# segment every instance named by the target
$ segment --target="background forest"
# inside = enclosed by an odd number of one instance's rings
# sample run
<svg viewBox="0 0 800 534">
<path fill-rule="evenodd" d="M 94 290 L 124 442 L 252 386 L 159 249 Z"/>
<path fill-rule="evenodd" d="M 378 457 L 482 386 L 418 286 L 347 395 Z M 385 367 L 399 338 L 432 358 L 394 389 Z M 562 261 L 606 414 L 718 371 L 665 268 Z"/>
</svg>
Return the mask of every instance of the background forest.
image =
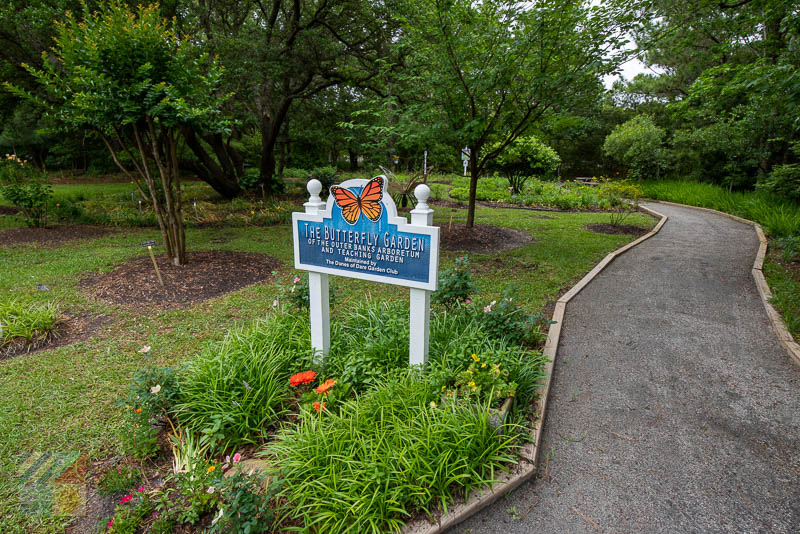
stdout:
<svg viewBox="0 0 800 534">
<path fill-rule="evenodd" d="M 184 48 L 185 70 L 216 96 L 216 119 L 180 123 L 179 164 L 181 172 L 202 178 L 229 199 L 248 188 L 279 192 L 285 174 L 325 166 L 372 172 L 378 164 L 403 172 L 421 172 L 424 158 L 438 171 L 461 171 L 460 147 L 471 148 L 470 172 L 475 180 L 492 169 L 492 162 L 519 136 L 534 136 L 559 153 L 561 177 L 629 174 L 635 178 L 680 178 L 716 183 L 734 190 L 761 187 L 791 197 L 800 197 L 797 135 L 800 124 L 800 51 L 798 7 L 789 0 L 677 1 L 673 0 L 578 2 L 552 0 L 522 4 L 491 0 L 478 4 L 460 0 L 388 1 L 328 0 L 166 1 L 157 9 Z M 0 78 L 16 90 L 0 92 L 0 151 L 33 161 L 42 168 L 92 174 L 118 172 L 102 136 L 118 117 L 107 117 L 104 124 L 85 124 L 63 113 L 64 103 L 34 73 L 56 63 L 55 73 L 69 66 L 42 53 L 52 46 L 68 11 L 78 24 L 100 5 L 94 2 L 10 0 L 0 7 Z M 606 90 L 602 80 L 634 56 L 644 61 L 650 71 Z M 221 72 L 218 80 L 185 66 L 203 55 L 217 59 Z M 135 52 L 119 48 L 120 62 L 136 64 Z M 125 81 L 125 72 L 107 72 Z"/>
</svg>

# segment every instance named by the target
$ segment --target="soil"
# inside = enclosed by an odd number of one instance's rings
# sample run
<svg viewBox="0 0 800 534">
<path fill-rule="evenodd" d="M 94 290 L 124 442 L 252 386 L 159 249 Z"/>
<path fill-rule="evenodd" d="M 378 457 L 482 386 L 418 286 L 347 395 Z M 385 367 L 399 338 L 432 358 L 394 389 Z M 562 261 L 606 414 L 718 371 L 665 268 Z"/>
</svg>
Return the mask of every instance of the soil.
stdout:
<svg viewBox="0 0 800 534">
<path fill-rule="evenodd" d="M 104 315 L 91 316 L 87 315 L 71 315 L 67 314 L 62 317 L 63 322 L 44 339 L 31 344 L 23 341 L 11 343 L 0 348 L 0 361 L 17 356 L 51 349 L 72 344 L 89 338 L 96 331 L 110 322 L 110 318 Z"/>
<path fill-rule="evenodd" d="M 114 229 L 105 227 L 80 225 L 74 226 L 67 226 L 65 225 L 42 228 L 21 228 L 9 229 L 0 231 L 0 246 L 11 246 L 21 244 L 31 243 L 52 244 L 59 245 L 71 240 L 92 238 L 96 238 L 117 231 Z"/>
<path fill-rule="evenodd" d="M 596 224 L 590 224 L 585 226 L 586 229 L 594 232 L 608 234 L 622 234 L 640 236 L 645 234 L 650 231 L 650 229 L 637 226 L 624 224 L 618 225 L 614 225 L 607 223 L 600 223 Z"/>
<path fill-rule="evenodd" d="M 467 227 L 465 223 L 439 223 L 440 231 L 441 248 L 450 251 L 463 251 L 477 253 L 494 253 L 509 250 L 531 242 L 531 236 L 526 232 L 509 228 L 489 225 L 475 225 L 471 228 Z"/>
<path fill-rule="evenodd" d="M 177 267 L 168 262 L 163 255 L 155 256 L 165 286 L 160 285 L 150 256 L 146 255 L 132 260 L 120 266 L 111 273 L 90 277 L 81 283 L 99 300 L 122 305 L 150 305 L 162 308 L 180 308 L 234 291 L 249 285 L 269 279 L 273 271 L 282 265 L 280 261 L 268 255 L 233 251 L 217 251 L 187 252 L 187 265 Z"/>
</svg>

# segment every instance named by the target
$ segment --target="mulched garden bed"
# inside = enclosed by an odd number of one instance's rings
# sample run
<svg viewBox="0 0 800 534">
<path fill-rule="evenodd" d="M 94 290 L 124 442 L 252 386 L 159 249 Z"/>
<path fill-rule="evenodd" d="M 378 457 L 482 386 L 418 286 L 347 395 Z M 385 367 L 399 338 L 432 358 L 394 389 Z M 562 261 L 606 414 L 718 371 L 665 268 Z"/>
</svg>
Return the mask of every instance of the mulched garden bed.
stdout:
<svg viewBox="0 0 800 534">
<path fill-rule="evenodd" d="M 270 278 L 273 271 L 282 265 L 279 259 L 263 254 L 218 250 L 187 253 L 187 266 L 175 267 L 161 255 L 155 256 L 165 285 L 161 287 L 149 255 L 136 258 L 120 266 L 111 273 L 91 277 L 82 281 L 82 286 L 88 288 L 98 299 L 116 304 L 131 305 L 153 305 L 163 308 L 177 308 L 204 301 Z"/>
<path fill-rule="evenodd" d="M 103 315 L 92 316 L 88 315 L 75 315 L 65 314 L 61 323 L 45 338 L 32 344 L 22 340 L 0 347 L 0 361 L 17 356 L 52 349 L 81 341 L 88 338 L 97 330 L 110 322 L 110 318 Z"/>
<path fill-rule="evenodd" d="M 9 229 L 0 231 L 0 246 L 10 246 L 30 243 L 53 244 L 59 245 L 71 240 L 92 238 L 96 238 L 116 231 L 115 229 L 105 227 L 81 225 L 71 226 L 64 225 L 44 228 L 21 228 Z"/>
<path fill-rule="evenodd" d="M 531 236 L 526 232 L 509 228 L 489 225 L 475 225 L 471 228 L 467 227 L 465 223 L 439 223 L 441 249 L 452 251 L 463 251 L 477 253 L 493 253 L 513 249 L 531 242 Z"/>
<path fill-rule="evenodd" d="M 651 229 L 637 226 L 624 224 L 618 225 L 614 225 L 607 223 L 598 223 L 596 224 L 590 224 L 585 226 L 586 229 L 594 232 L 608 234 L 629 235 L 640 236 L 648 233 Z"/>
</svg>

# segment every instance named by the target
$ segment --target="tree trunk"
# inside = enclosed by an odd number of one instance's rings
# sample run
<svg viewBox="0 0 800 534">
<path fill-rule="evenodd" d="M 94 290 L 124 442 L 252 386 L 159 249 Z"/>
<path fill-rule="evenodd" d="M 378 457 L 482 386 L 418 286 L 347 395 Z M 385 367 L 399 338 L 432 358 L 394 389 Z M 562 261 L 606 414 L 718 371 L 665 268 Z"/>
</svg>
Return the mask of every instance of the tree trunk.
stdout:
<svg viewBox="0 0 800 534">
<path fill-rule="evenodd" d="M 275 179 L 276 161 L 275 156 L 275 148 L 283 123 L 286 119 L 291 100 L 285 99 L 279 103 L 274 114 L 264 114 L 260 117 L 259 126 L 262 138 L 262 150 L 260 170 L 260 185 L 264 196 L 275 189 L 276 182 Z"/>
<path fill-rule="evenodd" d="M 187 161 L 183 162 L 184 166 L 189 168 L 221 195 L 225 198 L 231 199 L 241 194 L 242 190 L 239 184 L 239 180 L 243 174 L 243 159 L 234 148 L 225 143 L 220 133 L 207 136 L 203 138 L 214 152 L 216 159 L 209 154 L 205 147 L 192 129 L 184 129 L 183 133 L 189 148 L 197 158 L 198 162 Z"/>
<path fill-rule="evenodd" d="M 354 172 L 358 170 L 358 155 L 352 148 L 348 148 L 349 160 L 349 171 Z"/>
<path fill-rule="evenodd" d="M 476 199 L 478 175 L 478 152 L 474 147 L 470 147 L 470 157 L 469 161 L 470 177 L 469 202 L 468 207 L 468 212 L 466 226 L 471 229 L 474 225 L 474 219 L 476 203 Z"/>
</svg>

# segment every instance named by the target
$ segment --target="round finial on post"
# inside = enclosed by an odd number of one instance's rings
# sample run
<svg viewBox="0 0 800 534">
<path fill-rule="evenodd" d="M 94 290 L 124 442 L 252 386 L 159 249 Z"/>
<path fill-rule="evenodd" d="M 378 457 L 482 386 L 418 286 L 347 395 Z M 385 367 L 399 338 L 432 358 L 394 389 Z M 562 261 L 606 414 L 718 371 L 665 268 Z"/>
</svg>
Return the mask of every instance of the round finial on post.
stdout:
<svg viewBox="0 0 800 534">
<path fill-rule="evenodd" d="M 414 192 L 415 196 L 418 202 L 417 209 L 428 209 L 428 205 L 427 202 L 430 196 L 431 192 L 429 187 L 425 184 L 420 184 L 416 186 Z"/>
<path fill-rule="evenodd" d="M 311 196 L 309 200 L 311 202 L 321 202 L 320 193 L 322 190 L 322 185 L 320 181 L 316 179 L 311 179 L 307 185 L 307 189 Z"/>
</svg>

